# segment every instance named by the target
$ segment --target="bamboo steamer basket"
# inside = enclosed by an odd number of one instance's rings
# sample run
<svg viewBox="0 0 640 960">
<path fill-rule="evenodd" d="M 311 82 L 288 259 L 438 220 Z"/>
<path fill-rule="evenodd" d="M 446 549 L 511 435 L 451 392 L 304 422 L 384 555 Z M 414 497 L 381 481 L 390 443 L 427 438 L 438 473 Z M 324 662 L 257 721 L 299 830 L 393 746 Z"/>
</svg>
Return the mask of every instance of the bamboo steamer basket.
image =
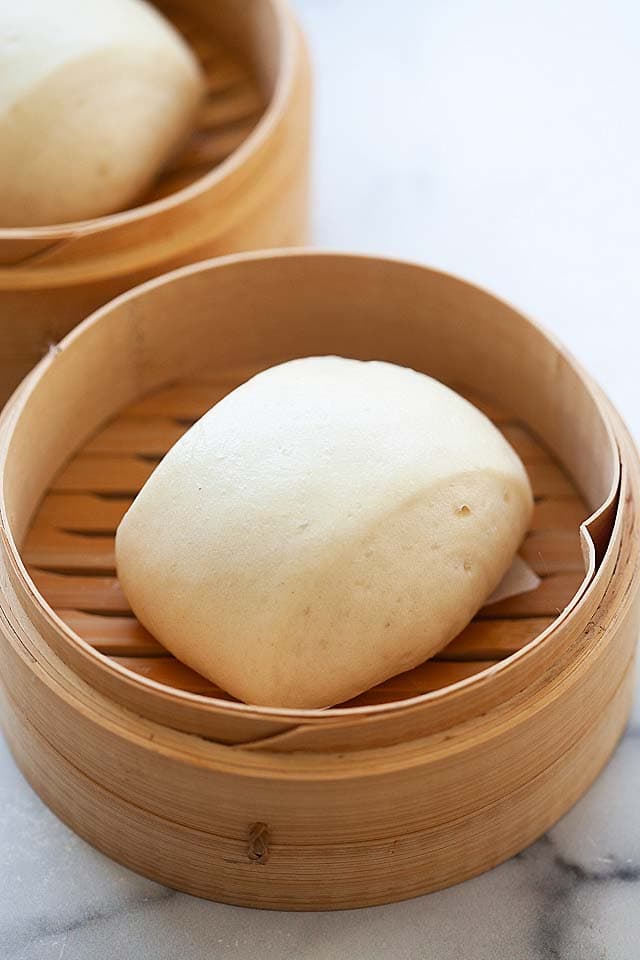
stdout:
<svg viewBox="0 0 640 960">
<path fill-rule="evenodd" d="M 182 264 L 235 251 L 296 245 L 305 240 L 308 214 L 309 64 L 302 34 L 284 0 L 215 0 L 157 0 L 156 5 L 181 31 L 202 63 L 208 91 L 192 137 L 136 208 L 87 221 L 30 228 L 0 229 L 0 405 L 26 374 L 52 345 L 97 307 L 140 282 Z"/>
<path fill-rule="evenodd" d="M 88 841 L 131 868 L 172 887 L 221 901 L 268 908 L 325 909 L 377 904 L 421 894 L 467 879 L 516 853 L 549 828 L 583 793 L 611 754 L 628 716 L 639 615 L 637 515 L 639 472 L 635 447 L 607 399 L 559 345 L 515 310 L 480 289 L 417 265 L 365 257 L 294 251 L 234 256 L 183 268 L 118 297 L 78 327 L 23 381 L 0 420 L 0 666 L 3 726 L 15 757 L 29 781 L 58 815 Z M 162 454 L 194 419 L 235 385 L 257 370 L 292 357 L 327 353 L 395 361 L 432 374 L 467 394 L 490 415 L 524 458 L 536 495 L 534 520 L 521 552 L 543 578 L 537 590 L 488 605 L 437 659 L 330 710 L 288 710 L 240 704 L 170 657 L 135 621 L 115 578 L 112 537 L 119 518 Z"/>
</svg>

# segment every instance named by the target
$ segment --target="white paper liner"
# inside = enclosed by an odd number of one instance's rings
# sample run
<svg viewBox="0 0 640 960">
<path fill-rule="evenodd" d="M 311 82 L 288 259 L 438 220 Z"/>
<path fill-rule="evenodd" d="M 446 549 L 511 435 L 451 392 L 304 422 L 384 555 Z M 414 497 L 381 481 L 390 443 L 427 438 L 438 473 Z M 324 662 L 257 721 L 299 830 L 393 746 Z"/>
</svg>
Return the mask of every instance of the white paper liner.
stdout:
<svg viewBox="0 0 640 960">
<path fill-rule="evenodd" d="M 535 590 L 542 581 L 522 557 L 516 555 L 509 569 L 498 586 L 484 604 L 486 606 L 507 598 Z"/>
</svg>

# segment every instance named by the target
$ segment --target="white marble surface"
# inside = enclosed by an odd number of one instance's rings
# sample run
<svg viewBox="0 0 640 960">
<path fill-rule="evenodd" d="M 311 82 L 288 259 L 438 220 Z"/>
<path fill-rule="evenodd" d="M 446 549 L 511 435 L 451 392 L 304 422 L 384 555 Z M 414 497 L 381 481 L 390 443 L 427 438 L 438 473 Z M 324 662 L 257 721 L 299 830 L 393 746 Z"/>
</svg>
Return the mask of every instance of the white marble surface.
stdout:
<svg viewBox="0 0 640 960">
<path fill-rule="evenodd" d="M 317 76 L 317 119 L 314 204 L 315 238 L 319 245 L 392 254 L 427 262 L 480 282 L 535 316 L 561 337 L 605 386 L 640 436 L 640 393 L 637 370 L 640 308 L 640 171 L 637 97 L 640 86 L 640 6 L 632 0 L 515 2 L 507 0 L 295 0 L 311 41 Z M 630 729 L 608 767 L 586 797 L 547 836 L 522 855 L 482 877 L 445 892 L 387 907 L 336 914 L 302 915 L 248 911 L 204 902 L 168 891 L 113 864 L 71 834 L 34 796 L 0 743 L 0 957 L 7 960 L 103 960 L 132 957 L 159 960 L 230 958 L 273 960 L 389 959 L 398 960 L 635 960 L 640 954 L 640 712 L 638 708 Z"/>
</svg>

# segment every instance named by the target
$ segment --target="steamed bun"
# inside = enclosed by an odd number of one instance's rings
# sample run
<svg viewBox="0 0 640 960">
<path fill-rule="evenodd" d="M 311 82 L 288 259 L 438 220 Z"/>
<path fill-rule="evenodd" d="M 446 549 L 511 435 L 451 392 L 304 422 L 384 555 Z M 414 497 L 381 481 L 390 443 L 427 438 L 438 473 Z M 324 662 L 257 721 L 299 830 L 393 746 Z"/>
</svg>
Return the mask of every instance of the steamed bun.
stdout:
<svg viewBox="0 0 640 960">
<path fill-rule="evenodd" d="M 524 466 L 502 435 L 476 408 L 435 379 L 389 363 L 318 357 L 290 361 L 262 372 L 224 398 L 177 442 L 151 476 L 118 527 L 116 544 L 118 575 L 136 616 L 174 655 L 243 701 L 280 707 L 313 708 L 339 703 L 397 673 L 413 667 L 445 646 L 469 621 L 506 572 L 531 520 L 532 494 Z"/>
<path fill-rule="evenodd" d="M 188 130 L 203 91 L 203 79 L 196 60 L 177 32 L 150 4 L 137 0 L 21 0 L 0 4 L 0 226 L 15 227 L 52 224 L 89 218 L 119 210 L 132 203 L 149 184 Z"/>
</svg>

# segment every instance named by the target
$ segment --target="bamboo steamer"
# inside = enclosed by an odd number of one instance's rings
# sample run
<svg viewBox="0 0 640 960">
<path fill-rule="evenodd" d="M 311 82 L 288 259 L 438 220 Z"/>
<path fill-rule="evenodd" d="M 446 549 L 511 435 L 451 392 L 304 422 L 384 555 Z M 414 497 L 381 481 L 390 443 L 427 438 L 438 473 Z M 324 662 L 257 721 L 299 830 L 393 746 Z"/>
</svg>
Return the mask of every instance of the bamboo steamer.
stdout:
<svg viewBox="0 0 640 960">
<path fill-rule="evenodd" d="M 156 4 L 186 37 L 203 66 L 209 90 L 191 139 L 136 208 L 87 221 L 30 228 L 0 229 L 0 404 L 4 402 L 30 368 L 73 327 L 97 307 L 132 286 L 181 264 L 234 251 L 294 245 L 305 241 L 308 211 L 309 65 L 302 35 L 284 0 L 215 0 L 157 0 Z"/>
<path fill-rule="evenodd" d="M 81 324 L 29 375 L 3 412 L 1 422 L 0 666 L 3 725 L 14 755 L 32 785 L 59 816 L 86 839 L 122 863 L 165 884 L 205 897 L 250 906 L 299 909 L 342 908 L 389 902 L 447 886 L 483 871 L 522 849 L 552 825 L 581 796 L 608 758 L 628 718 L 639 617 L 637 511 L 640 472 L 634 445 L 607 399 L 557 343 L 509 306 L 460 280 L 416 265 L 365 257 L 294 251 L 234 256 L 186 267 L 122 295 Z M 437 659 L 331 710 L 281 710 L 240 704 L 174 660 L 135 621 L 115 580 L 112 537 L 120 515 L 164 451 L 213 402 L 257 369 L 297 356 L 329 353 L 388 360 L 422 369 L 473 397 L 521 452 L 537 497 L 533 524 L 521 551 L 543 578 L 538 590 L 488 606 Z"/>
</svg>

